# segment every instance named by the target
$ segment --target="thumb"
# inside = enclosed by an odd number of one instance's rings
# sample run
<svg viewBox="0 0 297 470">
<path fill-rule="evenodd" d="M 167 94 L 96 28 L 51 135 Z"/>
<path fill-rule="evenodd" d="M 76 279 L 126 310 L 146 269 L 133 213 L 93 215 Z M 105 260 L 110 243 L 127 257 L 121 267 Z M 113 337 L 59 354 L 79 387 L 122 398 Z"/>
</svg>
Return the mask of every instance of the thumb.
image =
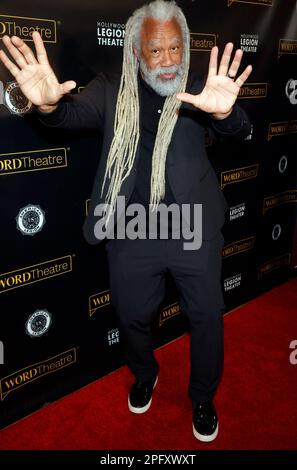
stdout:
<svg viewBox="0 0 297 470">
<path fill-rule="evenodd" d="M 72 80 L 64 82 L 60 86 L 60 91 L 62 95 L 69 93 L 70 91 L 76 87 L 76 82 Z"/>
<path fill-rule="evenodd" d="M 189 103 L 196 107 L 198 107 L 198 103 L 199 99 L 198 100 L 199 95 L 194 95 L 187 93 L 177 93 L 176 98 L 184 102 Z"/>
</svg>

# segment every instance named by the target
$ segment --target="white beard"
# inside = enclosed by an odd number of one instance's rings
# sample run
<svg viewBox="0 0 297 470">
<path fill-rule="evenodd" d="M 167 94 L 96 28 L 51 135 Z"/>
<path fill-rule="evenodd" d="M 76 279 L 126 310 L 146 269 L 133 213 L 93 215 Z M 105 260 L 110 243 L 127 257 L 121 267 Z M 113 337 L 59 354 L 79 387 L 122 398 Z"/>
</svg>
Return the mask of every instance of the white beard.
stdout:
<svg viewBox="0 0 297 470">
<path fill-rule="evenodd" d="M 180 91 L 181 82 L 184 74 L 184 61 L 179 65 L 173 65 L 169 67 L 160 67 L 160 66 L 153 70 L 150 70 L 147 66 L 142 57 L 140 57 L 139 61 L 139 65 L 142 76 L 144 80 L 155 92 L 161 96 L 171 96 Z M 171 79 L 161 79 L 159 75 L 165 74 L 169 74 L 174 73 L 177 75 Z"/>
</svg>

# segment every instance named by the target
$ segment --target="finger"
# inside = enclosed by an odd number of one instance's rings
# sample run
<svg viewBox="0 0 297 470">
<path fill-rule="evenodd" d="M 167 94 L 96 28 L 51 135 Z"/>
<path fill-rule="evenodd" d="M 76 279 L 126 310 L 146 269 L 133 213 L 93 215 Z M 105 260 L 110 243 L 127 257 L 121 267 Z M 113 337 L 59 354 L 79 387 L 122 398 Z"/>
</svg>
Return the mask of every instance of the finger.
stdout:
<svg viewBox="0 0 297 470">
<path fill-rule="evenodd" d="M 6 53 L 2 50 L 0 50 L 0 59 L 1 59 L 3 63 L 13 76 L 16 77 L 20 71 L 16 65 L 7 57 Z"/>
<path fill-rule="evenodd" d="M 76 87 L 76 82 L 71 80 L 72 81 L 67 81 L 61 84 L 60 87 L 60 91 L 62 95 L 69 93 L 70 91 Z"/>
<path fill-rule="evenodd" d="M 184 102 L 189 103 L 195 106 L 196 107 L 198 107 L 199 101 L 199 95 L 194 95 L 187 93 L 177 93 L 176 97 L 180 100 Z"/>
<path fill-rule="evenodd" d="M 218 47 L 216 46 L 212 48 L 210 56 L 209 64 L 208 77 L 217 75 L 217 67 L 218 51 Z"/>
<path fill-rule="evenodd" d="M 40 32 L 34 31 L 32 34 L 33 39 L 35 46 L 37 57 L 39 64 L 44 65 L 48 65 L 49 63 L 48 61 L 46 49 L 45 49 L 43 41 L 39 33 Z"/>
<path fill-rule="evenodd" d="M 9 36 L 5 35 L 3 38 L 3 42 L 10 54 L 13 58 L 17 64 L 21 69 L 27 65 L 26 61 L 23 56 L 14 45 L 11 38 Z"/>
<path fill-rule="evenodd" d="M 219 68 L 218 75 L 227 75 L 227 73 L 229 66 L 231 55 L 233 48 L 233 43 L 227 43 L 224 50 L 220 64 Z"/>
<path fill-rule="evenodd" d="M 37 64 L 37 61 L 32 50 L 31 50 L 29 46 L 27 46 L 23 40 L 16 36 L 14 36 L 10 39 L 13 43 L 23 55 L 28 65 L 29 64 Z"/>
<path fill-rule="evenodd" d="M 237 49 L 233 60 L 228 71 L 228 76 L 233 78 L 234 77 L 236 76 L 242 59 L 243 53 L 241 49 Z"/>
<path fill-rule="evenodd" d="M 241 75 L 236 79 L 235 83 L 240 87 L 242 86 L 250 75 L 252 71 L 252 66 L 250 65 L 248 65 Z"/>
</svg>

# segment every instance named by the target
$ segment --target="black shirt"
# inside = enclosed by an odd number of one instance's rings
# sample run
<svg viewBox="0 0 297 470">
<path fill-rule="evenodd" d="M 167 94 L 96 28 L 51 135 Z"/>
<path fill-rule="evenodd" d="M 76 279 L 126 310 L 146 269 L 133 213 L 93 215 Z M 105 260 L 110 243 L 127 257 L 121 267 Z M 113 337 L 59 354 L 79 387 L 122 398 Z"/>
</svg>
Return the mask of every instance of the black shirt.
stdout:
<svg viewBox="0 0 297 470">
<path fill-rule="evenodd" d="M 147 216 L 146 232 L 148 233 L 148 214 L 150 198 L 151 186 L 152 158 L 154 146 L 158 129 L 159 122 L 166 98 L 159 95 L 144 81 L 139 74 L 139 94 L 141 114 L 140 117 L 140 146 L 139 159 L 137 163 L 137 174 L 134 189 L 128 204 L 135 203 L 142 204 L 145 208 Z M 176 202 L 169 184 L 166 168 L 165 169 L 165 196 L 160 202 L 168 206 L 169 205 Z M 168 233 L 171 234 L 171 221 L 169 217 L 168 226 Z M 158 233 L 160 228 L 158 223 Z"/>
<path fill-rule="evenodd" d="M 158 129 L 158 125 L 166 98 L 159 95 L 139 76 L 139 89 L 141 109 L 140 124 L 140 153 L 137 165 L 137 175 L 135 187 L 129 202 L 137 202 L 142 204 L 146 207 L 148 206 L 150 198 L 150 188 L 152 165 L 152 158 L 155 141 Z M 169 204 L 174 202 L 174 198 L 166 175 L 165 196 L 162 202 L 168 205 Z"/>
</svg>

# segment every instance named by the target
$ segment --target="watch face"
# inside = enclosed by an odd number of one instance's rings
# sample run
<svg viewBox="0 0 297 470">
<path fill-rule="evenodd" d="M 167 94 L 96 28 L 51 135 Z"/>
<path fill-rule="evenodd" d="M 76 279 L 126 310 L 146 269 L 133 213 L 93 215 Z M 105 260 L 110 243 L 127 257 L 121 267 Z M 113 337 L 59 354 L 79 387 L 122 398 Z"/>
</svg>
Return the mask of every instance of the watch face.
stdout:
<svg viewBox="0 0 297 470">
<path fill-rule="evenodd" d="M 27 113 L 31 110 L 33 106 L 31 102 L 25 97 L 16 81 L 8 82 L 5 87 L 3 99 L 3 103 L 11 113 L 21 116 Z"/>
</svg>

